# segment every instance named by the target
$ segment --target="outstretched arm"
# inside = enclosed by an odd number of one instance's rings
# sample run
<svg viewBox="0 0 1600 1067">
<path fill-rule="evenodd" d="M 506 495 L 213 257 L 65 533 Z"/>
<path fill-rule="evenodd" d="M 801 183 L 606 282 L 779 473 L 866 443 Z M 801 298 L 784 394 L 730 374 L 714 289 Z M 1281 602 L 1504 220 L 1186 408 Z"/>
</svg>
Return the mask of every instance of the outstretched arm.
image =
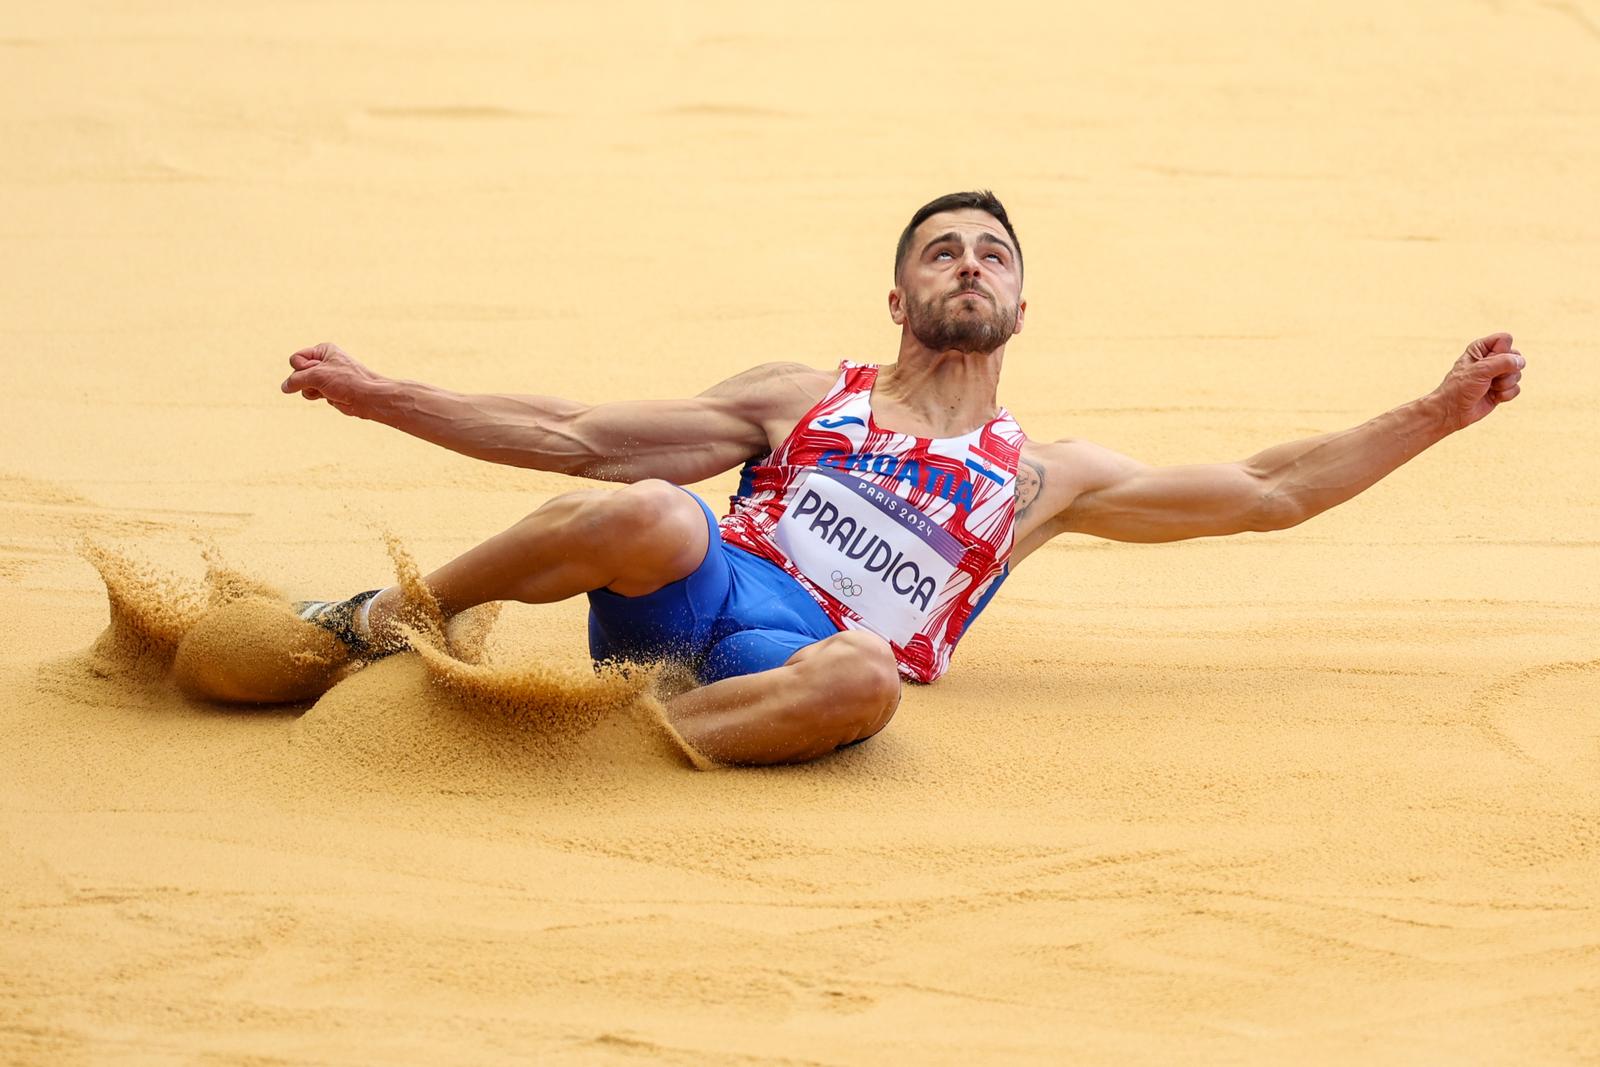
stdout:
<svg viewBox="0 0 1600 1067">
<path fill-rule="evenodd" d="M 1351 429 L 1276 446 L 1238 463 L 1152 468 L 1099 447 L 1077 442 L 1060 444 L 1056 466 L 1072 466 L 1085 486 L 1051 521 L 1051 533 L 1078 532 L 1123 541 L 1153 542 L 1287 528 L 1352 498 L 1434 443 L 1480 419 L 1517 395 L 1524 359 L 1512 346 L 1512 336 L 1502 333 L 1472 341 L 1438 388 L 1424 397 L 1394 409 Z"/>
<path fill-rule="evenodd" d="M 654 477 L 685 484 L 719 473 L 769 449 L 765 423 L 793 407 L 796 419 L 811 401 L 805 391 L 821 373 L 798 364 L 767 364 L 733 377 L 690 399 L 638 401 L 591 405 L 555 397 L 460 394 L 418 382 L 391 379 L 375 373 L 332 344 L 321 344 L 296 352 L 289 358 L 293 371 L 281 388 L 310 400 L 324 399 L 344 414 L 376 421 L 465 455 L 493 462 L 626 483 Z"/>
</svg>

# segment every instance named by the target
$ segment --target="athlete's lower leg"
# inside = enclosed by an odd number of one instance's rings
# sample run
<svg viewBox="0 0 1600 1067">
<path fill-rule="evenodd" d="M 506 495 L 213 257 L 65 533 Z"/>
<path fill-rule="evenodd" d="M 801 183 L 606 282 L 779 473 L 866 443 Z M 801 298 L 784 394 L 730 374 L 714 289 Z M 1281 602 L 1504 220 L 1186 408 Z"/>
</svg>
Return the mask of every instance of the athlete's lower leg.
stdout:
<svg viewBox="0 0 1600 1067">
<path fill-rule="evenodd" d="M 682 694 L 666 703 L 668 720 L 690 746 L 711 759 L 732 764 L 775 764 L 807 761 L 877 732 L 888 722 L 899 702 L 901 685 L 893 654 L 883 640 L 861 631 L 845 631 L 798 651 L 783 666 L 760 673 L 725 679 Z"/>
<path fill-rule="evenodd" d="M 425 576 L 424 580 L 446 618 L 479 604 L 502 599 L 545 604 L 604 587 L 627 596 L 643 595 L 688 575 L 703 561 L 710 540 L 704 513 L 693 497 L 666 482 L 641 482 L 616 491 L 580 491 L 553 499 L 521 521 Z M 391 587 L 373 600 L 366 622 L 369 634 L 382 635 L 404 607 L 402 591 Z"/>
</svg>

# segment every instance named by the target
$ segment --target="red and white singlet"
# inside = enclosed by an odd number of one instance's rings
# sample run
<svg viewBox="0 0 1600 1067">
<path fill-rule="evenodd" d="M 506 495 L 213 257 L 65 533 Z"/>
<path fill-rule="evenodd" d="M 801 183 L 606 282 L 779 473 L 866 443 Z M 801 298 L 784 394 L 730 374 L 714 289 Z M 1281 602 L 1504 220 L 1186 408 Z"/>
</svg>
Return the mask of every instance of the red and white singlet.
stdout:
<svg viewBox="0 0 1600 1067">
<path fill-rule="evenodd" d="M 1002 582 L 1013 543 L 1016 471 L 1025 434 L 1005 408 L 984 426 L 959 437 L 930 439 L 881 429 L 873 420 L 870 400 L 879 367 L 845 362 L 830 393 L 814 406 L 776 450 L 746 465 L 740 489 L 720 527 L 723 540 L 778 565 L 803 585 L 839 628 L 871 630 L 891 643 L 902 675 L 919 682 L 932 682 L 946 671 L 954 648 L 973 615 Z"/>
</svg>

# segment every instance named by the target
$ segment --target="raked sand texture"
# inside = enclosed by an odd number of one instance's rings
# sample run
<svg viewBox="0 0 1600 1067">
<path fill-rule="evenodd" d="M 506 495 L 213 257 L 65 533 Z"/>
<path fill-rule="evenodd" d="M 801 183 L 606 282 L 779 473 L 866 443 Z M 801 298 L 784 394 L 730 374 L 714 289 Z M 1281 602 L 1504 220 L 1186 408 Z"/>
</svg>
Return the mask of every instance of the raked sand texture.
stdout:
<svg viewBox="0 0 1600 1067">
<path fill-rule="evenodd" d="M 1578 1063 L 1600 1059 L 1600 10 L 1591 0 L 1477 3 L 1010 5 L 511 4 L 12 4 L 0 24 L 0 611 L 0 1061 L 10 1064 L 971 1063 Z M 1011 345 L 1001 396 L 1034 438 L 1081 436 L 1156 463 L 1238 459 L 1272 443 L 1349 426 L 1433 387 L 1470 338 L 1504 328 L 1530 360 L 1521 398 L 1345 506 L 1291 531 L 1158 547 L 1061 539 L 1022 565 L 934 687 L 913 689 L 879 738 L 806 767 L 697 770 L 661 729 L 649 690 L 587 670 L 581 602 L 506 609 L 481 648 L 396 657 L 348 677 L 313 705 L 242 711 L 186 698 L 165 670 L 188 626 L 212 605 L 346 594 L 391 580 L 386 533 L 427 569 L 575 483 L 472 461 L 277 392 L 292 349 L 332 339 L 385 373 L 463 389 L 606 398 L 683 396 L 761 360 L 891 360 L 897 337 L 884 309 L 893 242 L 911 210 L 936 194 L 984 184 L 1007 200 L 1028 255 L 1028 329 Z M 695 487 L 720 506 L 732 475 Z M 335 670 L 308 644 L 295 663 Z"/>
</svg>

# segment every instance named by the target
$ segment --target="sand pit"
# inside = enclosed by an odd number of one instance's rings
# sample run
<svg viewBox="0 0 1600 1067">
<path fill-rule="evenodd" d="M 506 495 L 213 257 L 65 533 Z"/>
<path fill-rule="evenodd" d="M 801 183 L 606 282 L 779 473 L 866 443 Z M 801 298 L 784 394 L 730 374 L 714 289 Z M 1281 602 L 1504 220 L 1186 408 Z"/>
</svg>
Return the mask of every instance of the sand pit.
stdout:
<svg viewBox="0 0 1600 1067">
<path fill-rule="evenodd" d="M 1600 1054 L 1600 532 L 1596 272 L 1600 249 L 1600 14 L 1592 2 L 1476 4 L 1009 6 L 975 32 L 969 13 L 917 5 L 786 8 L 406 7 L 231 5 L 214 9 L 19 8 L 0 33 L 1 333 L 8 354 L 0 414 L 0 1063 L 1594 1063 Z M 429 568 L 516 521 L 573 480 L 472 461 L 275 392 L 291 350 L 332 339 L 386 373 L 461 389 L 598 398 L 687 396 L 761 360 L 889 359 L 896 337 L 882 310 L 893 243 L 908 212 L 930 196 L 982 184 L 1006 199 L 1027 254 L 1028 327 L 1009 350 L 1000 396 L 1035 438 L 1086 437 L 1156 464 L 1235 459 L 1278 441 L 1349 426 L 1432 387 L 1467 339 L 1506 328 L 1530 359 L 1523 397 L 1342 508 L 1284 533 L 1150 547 L 1059 538 L 1020 566 L 935 686 L 912 690 L 881 736 L 808 767 L 699 770 L 662 727 L 655 678 L 590 670 L 581 603 L 510 609 L 438 632 L 419 603 L 419 651 L 345 674 L 283 606 L 395 581 L 384 529 Z M 318 684 L 265 656 L 206 691 L 303 696 L 292 705 L 226 704 L 185 694 L 173 671 L 227 623 L 269 623 Z M 737 484 L 732 473 L 693 487 L 718 508 Z"/>
</svg>

